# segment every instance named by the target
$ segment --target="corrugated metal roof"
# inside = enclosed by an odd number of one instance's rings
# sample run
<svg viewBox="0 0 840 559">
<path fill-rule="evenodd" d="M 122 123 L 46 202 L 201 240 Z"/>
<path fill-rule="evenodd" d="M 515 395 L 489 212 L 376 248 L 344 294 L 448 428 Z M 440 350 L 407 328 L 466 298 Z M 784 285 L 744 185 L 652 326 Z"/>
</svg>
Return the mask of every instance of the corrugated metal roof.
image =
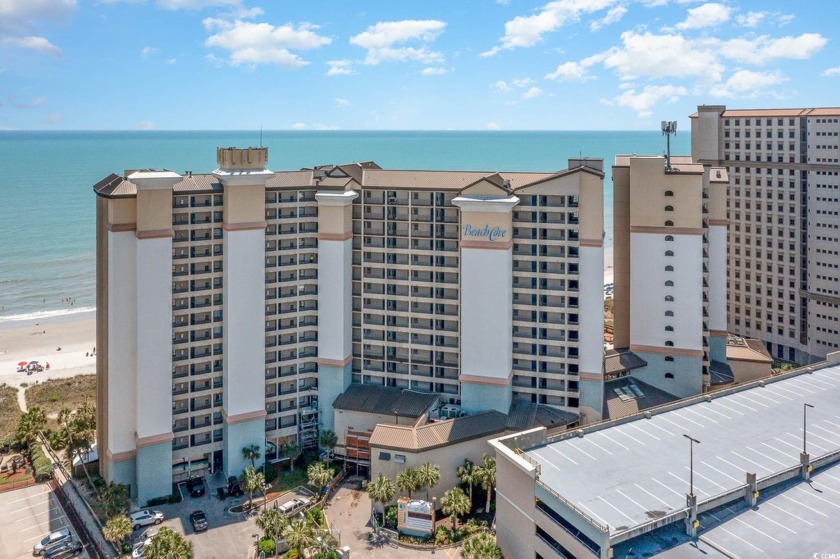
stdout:
<svg viewBox="0 0 840 559">
<path fill-rule="evenodd" d="M 440 398 L 440 394 L 426 393 L 372 385 L 351 384 L 344 392 L 336 398 L 333 404 L 334 409 L 364 412 L 385 415 L 396 415 L 413 418 L 419 417 L 433 406 Z"/>
<path fill-rule="evenodd" d="M 507 428 L 513 431 L 518 431 L 525 430 L 540 426 L 549 429 L 565 426 L 571 423 L 577 422 L 580 417 L 576 414 L 549 406 L 528 402 L 514 400 L 511 404 L 508 415 Z"/>
<path fill-rule="evenodd" d="M 718 386 L 728 384 L 734 382 L 734 375 L 730 366 L 723 362 L 712 360 L 710 363 L 709 368 L 710 382 L 712 386 Z"/>
<path fill-rule="evenodd" d="M 637 413 L 641 411 L 678 400 L 679 398 L 633 377 L 625 377 L 618 379 L 604 382 L 603 419 L 614 419 Z"/>
<path fill-rule="evenodd" d="M 487 437 L 507 430 L 507 416 L 497 411 L 490 411 L 474 415 L 449 420 L 432 422 L 416 427 L 410 427 L 382 424 L 378 424 L 374 429 L 370 439 L 370 446 L 395 450 L 403 450 L 413 452 L 421 451 L 482 437 Z"/>
<path fill-rule="evenodd" d="M 604 358 L 605 370 L 605 374 L 611 374 L 628 371 L 637 368 L 647 366 L 647 362 L 636 354 L 627 349 L 620 349 L 618 350 L 612 350 L 606 354 Z"/>
</svg>

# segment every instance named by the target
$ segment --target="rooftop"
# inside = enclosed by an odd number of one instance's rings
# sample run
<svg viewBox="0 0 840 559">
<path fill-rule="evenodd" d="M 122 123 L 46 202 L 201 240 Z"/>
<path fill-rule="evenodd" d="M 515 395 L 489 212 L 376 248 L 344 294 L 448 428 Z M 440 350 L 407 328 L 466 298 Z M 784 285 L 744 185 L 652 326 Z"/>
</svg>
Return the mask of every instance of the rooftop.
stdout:
<svg viewBox="0 0 840 559">
<path fill-rule="evenodd" d="M 336 398 L 333 404 L 334 409 L 354 411 L 385 415 L 398 415 L 403 417 L 416 418 L 422 415 L 436 404 L 440 398 L 440 394 L 422 392 L 411 390 L 371 385 L 354 384 L 349 386 L 343 393 Z"/>
<path fill-rule="evenodd" d="M 605 418 L 614 419 L 634 414 L 654 407 L 673 402 L 679 399 L 675 396 L 635 378 L 628 376 L 604 382 L 604 396 L 603 409 Z"/>
<path fill-rule="evenodd" d="M 840 393 L 840 366 L 835 365 L 810 372 L 801 371 L 681 401 L 622 420 L 599 424 L 584 430 L 561 434 L 546 444 L 524 451 L 527 458 L 540 464 L 540 482 L 576 506 L 614 534 L 684 508 L 689 485 L 689 442 L 682 435 L 687 434 L 703 443 L 694 445 L 694 490 L 700 502 L 743 486 L 747 472 L 756 472 L 759 480 L 799 465 L 799 456 L 802 446 L 802 419 L 804 402 L 815 406 L 808 414 L 808 447 L 813 459 L 840 448 L 840 416 L 836 407 Z"/>
</svg>

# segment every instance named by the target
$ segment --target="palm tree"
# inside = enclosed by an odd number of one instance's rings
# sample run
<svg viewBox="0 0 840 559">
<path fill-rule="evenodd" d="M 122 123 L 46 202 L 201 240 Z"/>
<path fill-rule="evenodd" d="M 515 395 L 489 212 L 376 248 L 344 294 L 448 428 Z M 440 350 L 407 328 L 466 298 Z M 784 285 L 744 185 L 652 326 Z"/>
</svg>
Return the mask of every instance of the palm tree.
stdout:
<svg viewBox="0 0 840 559">
<path fill-rule="evenodd" d="M 319 439 L 319 447 L 326 449 L 326 461 L 328 465 L 331 463 L 332 458 L 332 454 L 337 443 L 337 437 L 335 432 L 331 430 L 325 429 L 320 432 Z"/>
<path fill-rule="evenodd" d="M 466 514 L 470 511 L 470 503 L 467 496 L 460 487 L 456 487 L 445 492 L 441 500 L 442 512 L 447 515 L 451 516 L 453 523 L 453 532 L 457 527 L 457 517 Z"/>
<path fill-rule="evenodd" d="M 316 536 L 313 545 L 315 552 L 313 558 L 327 558 L 338 549 L 338 543 L 335 537 L 328 530 L 322 530 L 319 535 Z"/>
<path fill-rule="evenodd" d="M 296 459 L 300 456 L 302 451 L 298 445 L 293 441 L 291 441 L 284 444 L 282 448 L 284 455 L 290 458 L 290 471 L 293 472 L 294 470 L 294 463 Z"/>
<path fill-rule="evenodd" d="M 334 471 L 328 468 L 321 462 L 313 462 L 308 466 L 307 470 L 308 484 L 318 489 L 316 493 L 320 499 L 322 489 L 329 484 L 333 477 Z"/>
<path fill-rule="evenodd" d="M 76 455 L 82 463 L 85 474 L 91 487 L 95 487 L 87 469 L 87 465 L 82 455 L 89 452 L 96 435 L 96 410 L 90 402 L 86 402 L 74 411 L 64 407 L 59 411 L 58 420 L 62 430 L 62 437 L 71 456 Z"/>
<path fill-rule="evenodd" d="M 491 535 L 486 533 L 481 533 L 468 540 L 464 545 L 462 552 L 463 559 L 503 559 L 503 555 L 501 550 Z"/>
<path fill-rule="evenodd" d="M 156 535 L 151 538 L 150 544 L 144 547 L 144 559 L 193 559 L 193 547 L 192 543 L 186 540 L 183 535 L 164 526 Z"/>
<path fill-rule="evenodd" d="M 127 486 L 109 481 L 100 491 L 100 499 L 105 509 L 105 514 L 108 516 L 126 512 L 130 509 Z"/>
<path fill-rule="evenodd" d="M 282 538 L 283 532 L 289 522 L 286 516 L 276 509 L 268 509 L 263 511 L 256 521 L 257 527 L 262 530 L 265 538 L 278 539 Z"/>
<path fill-rule="evenodd" d="M 38 406 L 34 406 L 20 417 L 16 433 L 16 436 L 19 442 L 27 447 L 35 441 L 39 432 L 45 427 L 47 420 L 44 410 Z"/>
<path fill-rule="evenodd" d="M 131 535 L 133 531 L 133 527 L 129 518 L 125 514 L 121 514 L 110 517 L 103 528 L 103 534 L 106 540 L 112 542 L 116 545 L 120 545 L 125 539 Z"/>
<path fill-rule="evenodd" d="M 457 476 L 460 483 L 468 485 L 470 503 L 472 509 L 473 493 L 473 487 L 477 480 L 474 465 L 469 459 L 465 459 L 464 464 L 457 468 Z"/>
<path fill-rule="evenodd" d="M 495 458 L 484 454 L 483 461 L 483 465 L 475 468 L 479 484 L 487 491 L 486 511 L 489 514 L 492 495 L 492 491 L 496 484 L 496 463 Z"/>
<path fill-rule="evenodd" d="M 296 549 L 301 558 L 304 554 L 304 550 L 311 546 L 315 543 L 315 530 L 313 525 L 305 518 L 295 518 L 293 521 L 292 519 L 283 531 L 283 535 L 286 542 L 290 547 Z"/>
<path fill-rule="evenodd" d="M 249 493 L 248 509 L 251 509 L 252 505 L 252 497 L 254 492 L 263 488 L 265 481 L 264 475 L 260 472 L 256 472 L 252 466 L 248 466 L 244 471 L 241 478 L 243 489 Z"/>
<path fill-rule="evenodd" d="M 432 465 L 428 462 L 424 462 L 417 470 L 417 477 L 420 488 L 426 488 L 426 500 L 429 501 L 429 490 L 435 486 L 440 482 L 440 469 L 438 465 Z"/>
<path fill-rule="evenodd" d="M 371 499 L 371 514 L 373 514 L 374 503 L 378 502 L 382 504 L 384 510 L 384 504 L 392 501 L 396 493 L 396 488 L 394 483 L 391 479 L 386 477 L 380 472 L 375 480 L 368 485 L 368 493 Z"/>
<path fill-rule="evenodd" d="M 396 486 L 402 491 L 407 492 L 410 500 L 412 496 L 412 493 L 418 490 L 420 485 L 418 480 L 417 471 L 411 468 L 407 468 L 396 475 Z"/>
<path fill-rule="evenodd" d="M 261 457 L 260 447 L 256 444 L 252 444 L 242 448 L 242 454 L 245 459 L 250 460 L 252 468 L 255 468 L 255 461 Z"/>
</svg>

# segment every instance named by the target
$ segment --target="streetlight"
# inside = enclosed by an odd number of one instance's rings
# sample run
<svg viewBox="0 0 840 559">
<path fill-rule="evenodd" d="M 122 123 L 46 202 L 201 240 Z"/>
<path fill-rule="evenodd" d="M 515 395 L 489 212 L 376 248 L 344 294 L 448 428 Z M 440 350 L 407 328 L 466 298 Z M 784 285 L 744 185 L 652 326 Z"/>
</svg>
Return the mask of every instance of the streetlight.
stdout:
<svg viewBox="0 0 840 559">
<path fill-rule="evenodd" d="M 692 496 L 694 495 L 693 490 L 693 444 L 695 443 L 700 444 L 700 441 L 692 437 L 687 434 L 683 434 L 684 437 L 690 440 L 690 495 Z"/>
<path fill-rule="evenodd" d="M 814 406 L 805 402 L 803 405 L 803 454 L 807 454 L 806 445 L 806 439 L 807 431 L 806 433 L 807 425 L 807 408 L 814 408 Z"/>
</svg>

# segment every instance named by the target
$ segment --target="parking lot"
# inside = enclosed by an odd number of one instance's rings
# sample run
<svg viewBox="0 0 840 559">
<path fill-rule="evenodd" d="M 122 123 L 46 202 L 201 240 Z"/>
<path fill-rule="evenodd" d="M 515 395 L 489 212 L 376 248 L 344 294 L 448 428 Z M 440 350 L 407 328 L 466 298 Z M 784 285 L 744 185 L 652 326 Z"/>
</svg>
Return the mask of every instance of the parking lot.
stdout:
<svg viewBox="0 0 840 559">
<path fill-rule="evenodd" d="M 184 499 L 181 503 L 155 506 L 150 508 L 164 512 L 165 521 L 159 526 L 142 527 L 133 534 L 132 541 L 135 545 L 142 542 L 149 531 L 165 526 L 185 535 L 186 539 L 193 543 L 195 557 L 203 559 L 234 559 L 247 557 L 252 544 L 258 540 L 261 532 L 256 526 L 256 516 L 230 512 L 230 508 L 247 502 L 248 496 L 219 500 L 216 489 L 226 485 L 226 479 L 220 474 L 205 477 L 206 494 L 200 497 L 190 497 L 184 486 L 182 492 Z M 196 534 L 189 520 L 189 514 L 195 510 L 205 511 L 209 525 L 207 531 Z M 288 493 L 276 500 L 278 507 L 296 497 L 296 493 Z M 261 495 L 255 493 L 254 498 L 258 503 Z M 274 501 L 268 503 L 269 508 L 274 505 Z"/>
<path fill-rule="evenodd" d="M 55 495 L 47 484 L 39 484 L 26 488 L 0 493 L 0 516 L 3 520 L 0 524 L 0 559 L 20 559 L 32 556 L 32 548 L 38 540 L 47 534 L 58 529 L 68 527 L 75 533 L 70 521 Z M 83 552 L 78 558 L 87 559 L 87 553 Z"/>
</svg>

